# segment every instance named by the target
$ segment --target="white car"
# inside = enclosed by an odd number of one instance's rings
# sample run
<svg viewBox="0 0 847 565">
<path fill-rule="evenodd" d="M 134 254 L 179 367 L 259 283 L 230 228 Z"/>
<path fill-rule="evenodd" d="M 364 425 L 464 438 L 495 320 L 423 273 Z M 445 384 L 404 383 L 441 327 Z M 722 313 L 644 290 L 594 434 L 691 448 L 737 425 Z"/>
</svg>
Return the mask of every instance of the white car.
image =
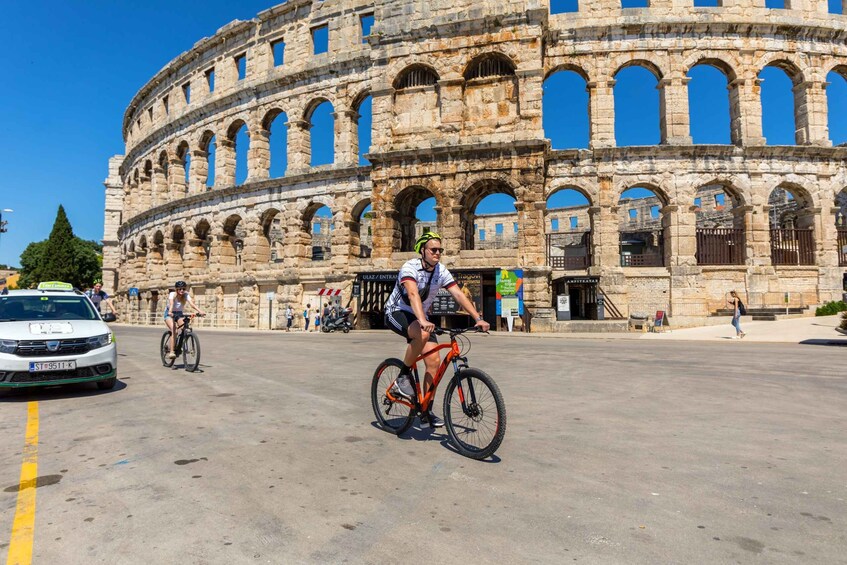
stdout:
<svg viewBox="0 0 847 565">
<path fill-rule="evenodd" d="M 37 290 L 18 290 L 0 294 L 0 394 L 13 388 L 57 385 L 81 382 L 95 382 L 100 389 L 112 389 L 117 381 L 117 353 L 113 333 L 88 298 L 68 283 L 40 283 Z"/>
</svg>

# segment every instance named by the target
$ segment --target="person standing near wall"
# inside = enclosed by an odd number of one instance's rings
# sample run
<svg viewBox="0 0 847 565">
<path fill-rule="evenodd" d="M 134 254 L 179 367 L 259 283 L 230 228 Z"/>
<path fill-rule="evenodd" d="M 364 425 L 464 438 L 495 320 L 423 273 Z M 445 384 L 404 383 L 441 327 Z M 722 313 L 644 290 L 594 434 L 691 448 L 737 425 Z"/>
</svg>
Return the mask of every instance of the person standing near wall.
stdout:
<svg viewBox="0 0 847 565">
<path fill-rule="evenodd" d="M 728 304 L 732 306 L 733 310 L 732 324 L 736 331 L 736 335 L 732 339 L 737 339 L 744 338 L 746 334 L 741 330 L 740 323 L 740 317 L 746 313 L 746 309 L 743 303 L 740 299 L 736 291 L 732 290 L 730 293 L 730 297 L 728 300 Z"/>
<path fill-rule="evenodd" d="M 288 304 L 285 312 L 286 322 L 286 332 L 290 332 L 293 322 L 294 312 L 290 304 Z"/>
<path fill-rule="evenodd" d="M 305 325 L 304 328 L 304 332 L 308 332 L 309 330 L 309 326 L 311 315 L 311 305 L 307 304 L 303 312 L 304 321 Z"/>
</svg>

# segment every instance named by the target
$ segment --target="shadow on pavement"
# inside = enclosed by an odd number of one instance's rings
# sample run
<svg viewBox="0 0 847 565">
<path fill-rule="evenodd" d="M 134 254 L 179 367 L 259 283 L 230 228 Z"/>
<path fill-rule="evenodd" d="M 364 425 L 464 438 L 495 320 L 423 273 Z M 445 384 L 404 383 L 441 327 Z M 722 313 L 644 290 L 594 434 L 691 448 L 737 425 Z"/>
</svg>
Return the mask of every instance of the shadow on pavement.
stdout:
<svg viewBox="0 0 847 565">
<path fill-rule="evenodd" d="M 838 346 L 847 347 L 847 339 L 835 339 L 831 340 L 827 339 L 807 339 L 798 343 L 807 345 L 830 346 Z"/>
<path fill-rule="evenodd" d="M 40 387 L 25 387 L 10 389 L 0 393 L 0 402 L 22 402 L 37 401 L 60 400 L 96 396 L 114 393 L 124 390 L 128 385 L 119 379 L 114 387 L 108 390 L 99 390 L 95 383 L 77 383 Z"/>
</svg>

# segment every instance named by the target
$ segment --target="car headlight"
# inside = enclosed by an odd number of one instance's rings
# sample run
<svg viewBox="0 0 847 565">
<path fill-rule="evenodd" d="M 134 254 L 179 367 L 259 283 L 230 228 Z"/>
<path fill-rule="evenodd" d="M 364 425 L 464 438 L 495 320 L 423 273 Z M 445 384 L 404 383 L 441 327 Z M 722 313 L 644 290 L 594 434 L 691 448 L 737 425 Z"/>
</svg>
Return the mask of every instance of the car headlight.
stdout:
<svg viewBox="0 0 847 565">
<path fill-rule="evenodd" d="M 88 341 L 89 346 L 93 349 L 95 348 L 104 347 L 112 343 L 113 339 L 112 333 L 105 334 L 89 338 Z"/>
<path fill-rule="evenodd" d="M 14 353 L 17 347 L 17 341 L 13 340 L 0 340 L 0 353 L 6 353 L 10 354 Z"/>
</svg>

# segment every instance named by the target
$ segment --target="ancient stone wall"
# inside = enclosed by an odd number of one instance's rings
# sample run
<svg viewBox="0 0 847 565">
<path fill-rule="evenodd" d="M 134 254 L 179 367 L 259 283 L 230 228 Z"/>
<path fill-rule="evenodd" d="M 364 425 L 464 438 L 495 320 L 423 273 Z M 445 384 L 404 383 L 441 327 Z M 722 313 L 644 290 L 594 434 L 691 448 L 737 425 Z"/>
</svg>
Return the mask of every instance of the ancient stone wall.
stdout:
<svg viewBox="0 0 847 565">
<path fill-rule="evenodd" d="M 720 8 L 695 8 L 690 1 L 653 0 L 647 9 L 624 9 L 610 0 L 585 0 L 573 14 L 551 14 L 547 0 L 290 0 L 245 22 L 233 21 L 169 63 L 135 94 L 123 118 L 126 153 L 109 161 L 103 277 L 130 310 L 162 309 L 155 298 L 177 279 L 187 280 L 205 309 L 240 326 L 261 326 L 267 292 L 274 292 L 274 312 L 315 299 L 317 290 L 328 285 L 348 293 L 358 273 L 396 270 L 409 256 L 419 226 L 414 208 L 433 196 L 448 267 L 465 269 L 524 268 L 527 305 L 542 331 L 549 326 L 553 278 L 580 273 L 599 277 L 601 288 L 623 314 L 653 310 L 658 299 L 679 325 L 698 322 L 722 305 L 726 287 L 742 291 L 753 306 L 781 304 L 786 289 L 807 305 L 840 297 L 844 265 L 839 265 L 836 228 L 837 197 L 847 185 L 846 147 L 831 147 L 827 127 L 826 76 L 831 71 L 847 73 L 847 16 L 828 14 L 825 0 L 810 0 L 784 10 L 767 10 L 760 0 L 725 0 Z M 655 75 L 660 92 L 660 145 L 644 147 L 616 147 L 614 93 L 616 73 L 629 66 L 642 66 Z M 584 78 L 589 96 L 590 147 L 582 150 L 552 150 L 542 125 L 542 86 L 558 70 L 573 70 Z M 697 64 L 709 64 L 727 78 L 732 145 L 692 145 L 687 72 Z M 578 221 L 590 234 L 590 264 L 578 272 L 554 269 L 546 242 L 552 215 L 547 199 L 561 189 L 575 188 L 590 201 Z M 794 83 L 796 145 L 767 147 L 763 134 L 759 71 L 770 64 L 786 71 Z M 772 259 L 769 197 L 777 189 L 789 191 L 798 207 L 796 228 L 812 231 L 813 264 L 779 265 Z M 631 187 L 646 187 L 657 196 L 638 216 L 662 234 L 660 266 L 623 266 L 620 237 L 631 205 L 620 196 Z M 514 197 L 519 236 L 513 246 L 488 246 L 479 240 L 479 226 L 490 221 L 475 209 L 482 199 L 497 192 Z M 743 231 L 741 264 L 698 265 L 698 227 L 731 226 Z M 312 114 L 324 101 L 332 104 L 334 162 L 312 167 Z M 359 166 L 360 109 L 369 96 L 372 107 L 372 139 L 367 166 Z M 271 178 L 272 139 L 285 134 L 287 166 L 284 176 Z M 727 194 L 731 213 L 693 204 L 716 186 Z M 332 211 L 332 227 L 313 234 L 315 214 L 324 205 Z M 329 51 L 314 54 L 313 35 L 326 25 Z M 236 161 L 240 151 L 247 151 L 246 181 L 236 185 Z M 238 147 L 237 132 L 246 126 L 250 148 Z M 131 303 L 125 299 L 128 288 L 139 288 L 142 299 Z M 372 15 L 375 23 L 366 37 L 361 22 Z M 569 229 L 569 212 L 558 219 Z"/>
</svg>

